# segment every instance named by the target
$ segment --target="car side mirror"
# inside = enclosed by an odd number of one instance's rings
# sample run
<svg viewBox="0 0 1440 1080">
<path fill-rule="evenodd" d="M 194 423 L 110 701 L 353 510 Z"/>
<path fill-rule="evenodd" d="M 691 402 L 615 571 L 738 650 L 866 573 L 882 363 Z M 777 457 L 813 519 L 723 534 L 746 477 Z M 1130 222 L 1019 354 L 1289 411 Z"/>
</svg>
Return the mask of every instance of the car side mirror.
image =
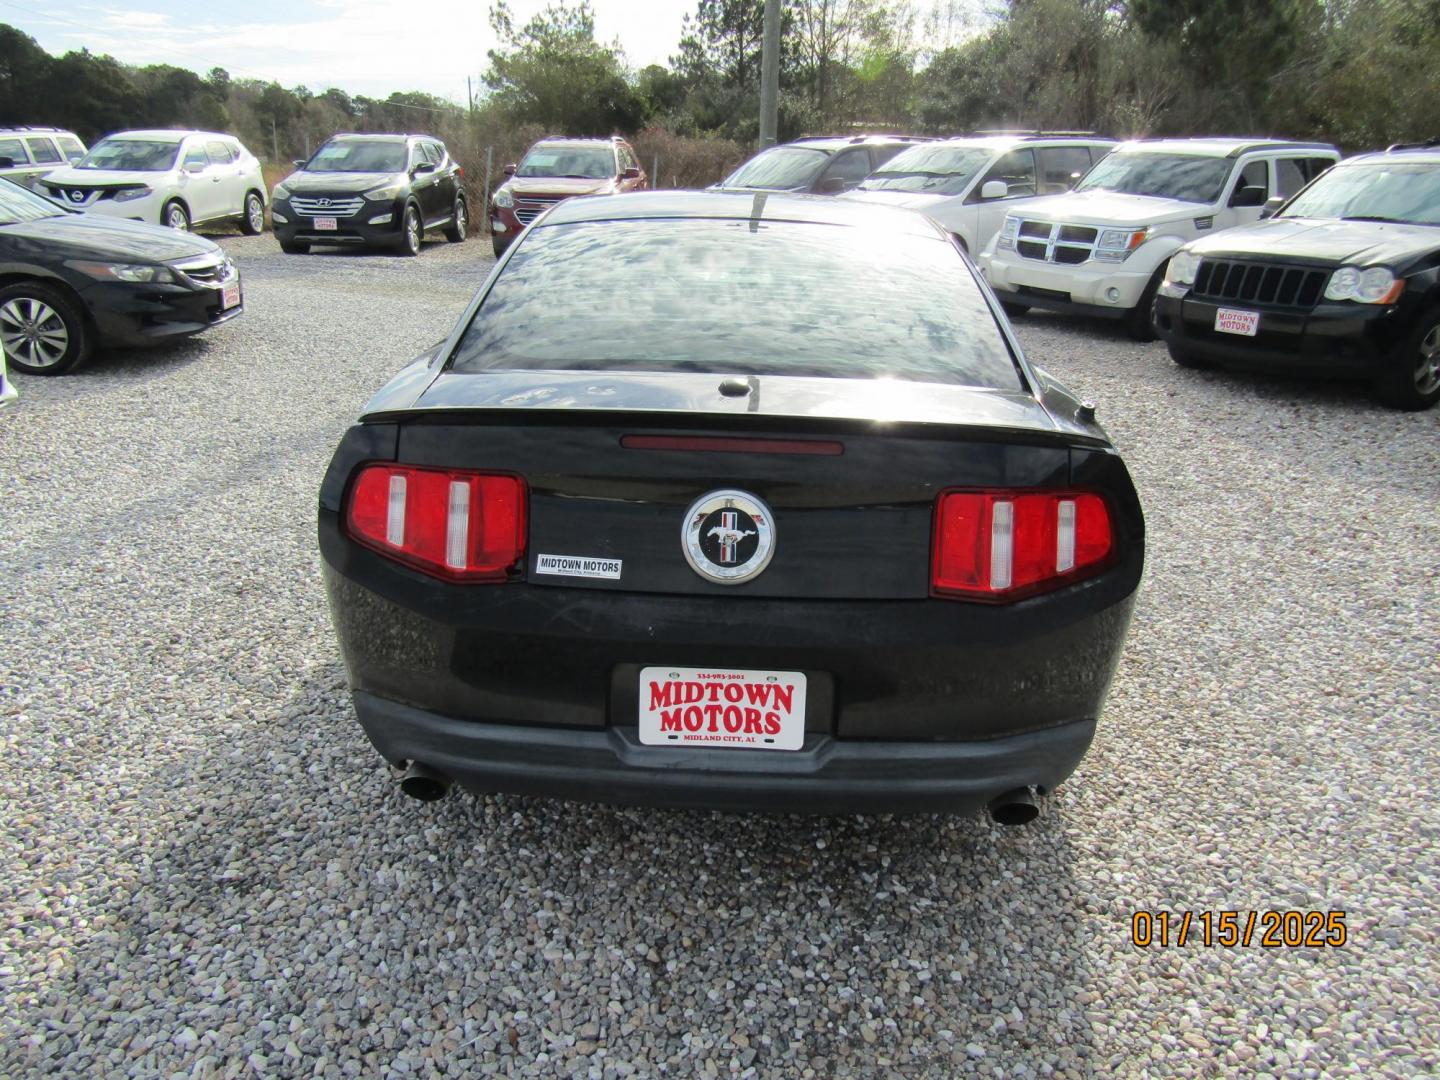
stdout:
<svg viewBox="0 0 1440 1080">
<path fill-rule="evenodd" d="M 838 176 L 833 176 L 822 179 L 817 190 L 821 194 L 837 194 L 847 190 L 847 184 L 845 178 Z"/>
<path fill-rule="evenodd" d="M 183 167 L 184 173 L 195 175 L 203 172 L 206 166 L 198 162 L 186 162 Z"/>
<path fill-rule="evenodd" d="M 996 180 L 991 180 L 984 183 L 981 188 L 980 199 L 985 200 L 1005 199 L 1008 195 L 1009 189 L 1007 182 Z"/>
<path fill-rule="evenodd" d="M 512 163 L 504 166 L 502 171 L 505 176 L 514 176 L 517 170 L 516 165 Z"/>
<path fill-rule="evenodd" d="M 640 178 L 641 173 L 639 167 L 631 166 L 624 169 L 621 174 L 621 180 L 631 180 Z"/>
<path fill-rule="evenodd" d="M 6 156 L 0 156 L 0 168 L 12 168 L 15 164 L 13 158 Z"/>
<path fill-rule="evenodd" d="M 435 172 L 437 167 L 433 162 L 422 162 L 415 165 L 411 172 L 413 176 Z"/>
<path fill-rule="evenodd" d="M 303 169 L 307 163 L 308 159 L 293 159 L 292 162 L 297 169 Z"/>
<path fill-rule="evenodd" d="M 1267 202 L 1266 190 L 1263 186 L 1253 185 L 1239 188 L 1233 194 L 1229 204 L 1233 208 L 1250 208 L 1263 206 Z"/>
<path fill-rule="evenodd" d="M 1265 202 L 1261 210 L 1260 215 L 1261 219 L 1266 219 L 1272 217 L 1287 200 L 1288 196 L 1274 196 Z"/>
</svg>

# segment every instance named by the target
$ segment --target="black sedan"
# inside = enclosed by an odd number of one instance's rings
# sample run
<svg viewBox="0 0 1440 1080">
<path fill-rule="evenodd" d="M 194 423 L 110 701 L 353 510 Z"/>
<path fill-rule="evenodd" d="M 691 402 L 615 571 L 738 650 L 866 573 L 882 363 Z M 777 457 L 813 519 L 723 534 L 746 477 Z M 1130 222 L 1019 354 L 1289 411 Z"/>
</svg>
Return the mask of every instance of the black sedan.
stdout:
<svg viewBox="0 0 1440 1080">
<path fill-rule="evenodd" d="M 1365 381 L 1383 403 L 1404 410 L 1426 409 L 1440 401 L 1440 143 L 1357 156 L 1333 166 L 1266 220 L 1194 241 L 1171 258 L 1156 303 L 1156 323 L 1176 363 L 1189 367 L 1213 364 Z"/>
<path fill-rule="evenodd" d="M 989 804 L 998 821 L 1021 822 L 1076 766 L 1088 748 L 1124 638 L 1143 564 L 1143 516 L 1126 467 L 1087 407 L 1023 357 L 995 301 L 950 238 L 920 214 L 788 195 L 669 192 L 571 200 L 546 212 L 503 257 L 449 336 L 385 386 L 343 438 L 320 489 L 319 536 L 324 578 L 361 725 L 412 796 L 436 798 L 455 780 L 476 790 L 768 812 L 970 811 Z"/>
<path fill-rule="evenodd" d="M 199 236 L 152 225 L 70 211 L 11 182 L 0 180 L 0 338 L 13 370 L 36 375 L 59 375 L 84 362 L 98 345 L 144 345 L 194 334 L 239 315 L 243 309 L 239 271 L 216 244 Z"/>
</svg>

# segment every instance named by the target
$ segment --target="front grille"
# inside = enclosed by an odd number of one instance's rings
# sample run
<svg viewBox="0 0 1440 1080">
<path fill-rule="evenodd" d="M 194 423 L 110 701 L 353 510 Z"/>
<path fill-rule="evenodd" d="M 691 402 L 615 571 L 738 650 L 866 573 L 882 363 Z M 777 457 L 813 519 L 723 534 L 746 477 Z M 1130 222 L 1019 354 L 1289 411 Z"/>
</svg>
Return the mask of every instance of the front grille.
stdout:
<svg viewBox="0 0 1440 1080">
<path fill-rule="evenodd" d="M 521 197 L 517 195 L 515 205 L 515 215 L 522 224 L 528 224 L 556 203 L 563 200 L 569 196 L 531 195 Z"/>
<path fill-rule="evenodd" d="M 193 282 L 210 287 L 218 287 L 233 276 L 234 264 L 227 258 L 206 255 L 195 259 L 173 263 L 172 267 L 182 273 Z"/>
<path fill-rule="evenodd" d="M 1093 254 L 1099 230 L 1090 226 L 1023 220 L 1019 224 L 1016 249 L 1022 258 L 1068 265 L 1085 263 Z"/>
<path fill-rule="evenodd" d="M 1329 274 L 1329 270 L 1306 267 L 1224 260 L 1201 259 L 1191 296 L 1204 300 L 1248 303 L 1257 305 L 1306 309 L 1312 308 L 1320 298 Z"/>
<path fill-rule="evenodd" d="M 297 214 L 313 217 L 319 216 L 341 218 L 353 216 L 363 207 L 365 200 L 359 196 L 330 197 L 318 196 L 308 196 L 304 197 L 292 196 L 290 202 L 293 209 Z"/>
</svg>

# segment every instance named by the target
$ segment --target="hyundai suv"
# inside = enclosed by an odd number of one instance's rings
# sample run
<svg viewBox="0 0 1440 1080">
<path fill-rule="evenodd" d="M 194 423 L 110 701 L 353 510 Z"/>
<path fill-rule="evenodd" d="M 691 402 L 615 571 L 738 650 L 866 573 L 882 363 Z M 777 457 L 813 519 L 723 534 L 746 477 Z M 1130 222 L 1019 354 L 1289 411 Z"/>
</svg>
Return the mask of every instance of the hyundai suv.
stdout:
<svg viewBox="0 0 1440 1080">
<path fill-rule="evenodd" d="M 503 169 L 507 177 L 491 196 L 490 215 L 493 249 L 497 258 L 529 223 L 555 203 L 577 195 L 620 193 L 646 189 L 649 180 L 630 144 L 621 138 L 574 138 L 549 137 L 533 145 L 518 165 L 509 164 Z"/>
<path fill-rule="evenodd" d="M 1440 146 L 1438 142 L 1352 157 L 1332 168 L 1263 221 L 1191 242 L 1172 257 L 1156 303 L 1156 322 L 1174 360 L 1183 366 L 1224 365 L 1367 380 L 1384 403 L 1406 410 L 1426 409 L 1440 400 Z"/>
<path fill-rule="evenodd" d="M 1073 192 L 1031 202 L 1008 215 L 978 261 L 999 299 L 1013 315 L 1033 307 L 1118 319 L 1135 340 L 1153 340 L 1153 304 L 1167 261 L 1184 243 L 1201 235 L 1257 220 L 1270 197 L 1290 195 L 1339 159 L 1338 151 L 1329 144 L 1234 138 L 1201 138 L 1126 142 L 1084 176 Z"/>
<path fill-rule="evenodd" d="M 1000 227 L 1007 213 L 1037 196 L 1066 192 L 1116 145 L 1114 140 L 1082 135 L 1001 134 L 954 138 L 908 147 L 880 167 L 842 198 L 906 207 L 920 211 L 949 231 L 967 252 L 979 252 Z"/>
<path fill-rule="evenodd" d="M 238 221 L 244 233 L 255 235 L 264 230 L 265 188 L 260 162 L 233 136 L 215 132 L 175 130 L 140 130 L 115 133 L 95 144 L 75 165 L 51 172 L 40 181 L 38 190 L 68 207 L 88 213 L 164 225 L 183 231 L 200 224 Z"/>
<path fill-rule="evenodd" d="M 333 136 L 306 161 L 296 161 L 297 170 L 275 186 L 272 195 L 272 225 L 282 250 L 290 254 L 305 254 L 313 244 L 337 244 L 391 248 L 408 257 L 420 254 L 424 232 L 440 228 L 449 241 L 459 243 L 466 239 L 469 217 L 462 167 L 451 158 L 443 141 L 424 134 L 346 134 Z"/>
<path fill-rule="evenodd" d="M 63 129 L 52 127 L 17 126 L 13 127 L 0 127 L 0 176 L 35 189 L 38 180 L 58 168 L 84 158 L 87 149 L 77 136 Z"/>
</svg>

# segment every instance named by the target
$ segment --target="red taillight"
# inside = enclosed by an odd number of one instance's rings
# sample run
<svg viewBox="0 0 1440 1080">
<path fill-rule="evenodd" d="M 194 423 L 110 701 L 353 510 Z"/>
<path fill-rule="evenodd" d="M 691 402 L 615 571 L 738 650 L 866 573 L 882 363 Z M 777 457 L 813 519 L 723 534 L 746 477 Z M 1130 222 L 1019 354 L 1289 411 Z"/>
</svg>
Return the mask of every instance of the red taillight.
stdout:
<svg viewBox="0 0 1440 1080">
<path fill-rule="evenodd" d="M 525 489 L 523 481 L 513 476 L 384 464 L 364 465 L 353 482 L 346 508 L 346 529 L 354 539 L 384 555 L 438 577 L 467 582 L 504 581 L 523 558 L 525 543 Z"/>
<path fill-rule="evenodd" d="M 1104 499 L 1090 492 L 963 491 L 942 494 L 937 502 L 932 561 L 932 590 L 936 595 L 1003 601 L 1064 585 L 1105 567 L 1114 549 L 1111 515 Z"/>
</svg>

